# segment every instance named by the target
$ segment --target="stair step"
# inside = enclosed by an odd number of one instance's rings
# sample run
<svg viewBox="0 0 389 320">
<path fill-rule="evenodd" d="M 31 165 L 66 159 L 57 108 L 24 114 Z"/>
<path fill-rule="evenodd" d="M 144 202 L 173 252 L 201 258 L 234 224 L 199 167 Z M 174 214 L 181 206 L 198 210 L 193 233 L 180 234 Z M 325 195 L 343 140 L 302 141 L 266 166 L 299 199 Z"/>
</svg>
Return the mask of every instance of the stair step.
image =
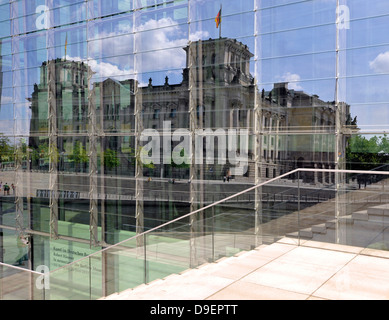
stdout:
<svg viewBox="0 0 389 320">
<path fill-rule="evenodd" d="M 352 214 L 352 218 L 354 219 L 354 223 L 356 222 L 360 223 L 361 221 L 375 223 L 389 223 L 389 204 L 384 204 L 386 205 L 381 205 L 369 208 L 366 210 L 359 211 Z"/>
<path fill-rule="evenodd" d="M 297 239 L 301 238 L 306 239 L 312 239 L 313 235 L 314 234 L 310 231 L 306 230 L 301 230 L 300 233 L 298 231 L 286 234 L 286 237 L 292 239 Z"/>
<path fill-rule="evenodd" d="M 355 220 L 368 221 L 369 217 L 368 212 L 367 214 L 367 210 L 363 210 L 363 211 L 354 212 L 352 215 L 352 218 Z"/>
<path fill-rule="evenodd" d="M 326 228 L 329 229 L 333 229 L 335 227 L 336 221 L 337 220 L 328 220 L 330 221 L 326 221 L 325 224 Z"/>
<path fill-rule="evenodd" d="M 311 238 L 313 237 L 313 233 L 311 228 L 308 228 L 300 230 L 300 236 L 304 238 Z"/>
<path fill-rule="evenodd" d="M 299 238 L 299 234 L 296 230 L 296 232 L 294 232 L 286 234 L 286 237 L 294 239 L 297 238 Z"/>
<path fill-rule="evenodd" d="M 162 279 L 157 279 L 147 284 L 142 284 L 134 288 L 114 293 L 109 296 L 100 299 L 109 300 L 127 299 L 127 297 L 132 297 L 136 294 L 142 294 L 150 289 L 156 292 L 160 292 L 163 291 L 166 285 L 180 287 L 181 282 L 188 282 L 190 278 L 202 277 L 217 272 L 222 268 L 228 268 L 229 263 L 240 263 L 239 261 L 254 257 L 263 249 L 269 246 L 261 244 L 249 251 L 241 251 L 233 256 L 221 258 L 214 262 L 205 263 L 195 268 L 190 268 L 179 273 L 172 274 L 167 276 Z"/>
<path fill-rule="evenodd" d="M 233 256 L 237 257 L 242 256 L 247 254 L 249 251 L 244 250 L 242 251 L 241 251 Z"/>
<path fill-rule="evenodd" d="M 325 234 L 327 230 L 325 223 L 321 224 L 312 226 L 312 232 L 315 233 Z"/>
<path fill-rule="evenodd" d="M 368 210 L 367 211 L 369 215 L 380 216 L 389 216 L 389 204 L 382 204 L 384 205 L 380 205 L 368 208 Z"/>
<path fill-rule="evenodd" d="M 352 215 L 347 215 L 342 217 L 338 220 L 342 223 L 347 223 L 352 224 L 354 220 L 353 219 Z"/>
</svg>

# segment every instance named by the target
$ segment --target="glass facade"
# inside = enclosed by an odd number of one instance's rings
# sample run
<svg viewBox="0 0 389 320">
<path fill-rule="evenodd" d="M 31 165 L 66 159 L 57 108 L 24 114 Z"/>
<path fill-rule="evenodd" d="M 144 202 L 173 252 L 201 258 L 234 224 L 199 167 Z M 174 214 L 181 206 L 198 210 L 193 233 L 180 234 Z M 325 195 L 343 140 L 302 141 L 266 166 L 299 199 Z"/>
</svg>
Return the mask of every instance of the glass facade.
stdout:
<svg viewBox="0 0 389 320">
<path fill-rule="evenodd" d="M 0 0 L 0 178 L 2 185 L 0 201 L 0 262 L 20 265 L 34 270 L 40 265 L 47 265 L 51 270 L 250 187 L 298 168 L 313 169 L 369 169 L 384 168 L 389 159 L 389 141 L 386 135 L 389 125 L 389 35 L 385 28 L 389 25 L 389 2 L 384 0 L 370 2 L 359 0 L 116 0 Z M 314 171 L 305 171 L 298 178 L 302 185 L 320 187 L 343 183 L 345 176 Z M 247 204 L 255 215 L 261 213 L 263 192 L 269 197 L 280 192 L 280 188 L 259 189 Z M 295 181 L 298 177 L 292 176 L 286 180 Z"/>
</svg>

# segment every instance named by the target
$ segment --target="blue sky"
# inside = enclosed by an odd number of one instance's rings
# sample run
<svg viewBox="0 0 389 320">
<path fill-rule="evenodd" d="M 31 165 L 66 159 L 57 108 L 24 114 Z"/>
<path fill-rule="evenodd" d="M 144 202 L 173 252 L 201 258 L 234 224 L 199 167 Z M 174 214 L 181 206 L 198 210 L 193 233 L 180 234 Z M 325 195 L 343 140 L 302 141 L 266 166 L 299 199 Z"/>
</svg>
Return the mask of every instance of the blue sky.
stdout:
<svg viewBox="0 0 389 320">
<path fill-rule="evenodd" d="M 167 74 L 171 83 L 180 83 L 186 60 L 184 48 L 190 40 L 217 38 L 219 33 L 214 20 L 221 4 L 223 8 L 222 26 L 222 37 L 236 38 L 248 46 L 254 55 L 251 64 L 251 72 L 256 78 L 260 87 L 270 89 L 275 82 L 288 81 L 290 89 L 301 90 L 318 95 L 324 100 L 331 101 L 335 99 L 336 0 L 315 0 L 309 1 L 287 0 L 178 0 L 168 5 L 161 0 L 155 2 L 162 6 L 139 8 L 153 2 L 144 0 L 122 0 L 115 8 L 110 1 L 90 0 L 87 5 L 82 1 L 54 1 L 54 9 L 47 14 L 52 25 L 68 24 L 54 29 L 36 31 L 36 21 L 42 18 L 43 12 L 36 12 L 36 8 L 45 4 L 44 0 L 19 1 L 10 12 L 25 10 L 27 19 L 12 20 L 13 29 L 10 22 L 8 2 L 3 0 L 4 5 L 0 7 L 0 23 L 9 24 L 9 29 L 2 28 L 3 33 L 10 30 L 33 31 L 27 36 L 15 37 L 12 44 L 4 38 L 3 51 L 4 59 L 22 68 L 28 68 L 28 72 L 18 72 L 22 86 L 31 88 L 34 82 L 39 81 L 39 66 L 43 60 L 64 56 L 64 44 L 67 35 L 68 39 L 67 59 L 87 61 L 95 73 L 96 82 L 109 76 L 118 80 L 136 78 L 144 85 L 151 76 L 154 84 L 162 84 Z M 350 11 L 350 29 L 340 31 L 340 50 L 339 57 L 342 67 L 339 71 L 340 98 L 351 104 L 353 116 L 358 116 L 358 124 L 363 127 L 375 124 L 389 125 L 389 95 L 388 91 L 389 55 L 389 1 L 342 0 L 342 4 L 347 5 Z M 2 103 L 10 103 L 24 99 L 20 89 L 11 98 L 9 89 L 4 89 Z M 111 14 L 118 11 L 127 11 L 132 13 L 101 19 L 97 17 Z M 11 120 L 10 112 L 2 108 L 0 119 Z M 87 17 L 96 19 L 88 23 L 72 24 Z M 20 111 L 20 117 L 28 116 L 25 111 Z"/>
</svg>

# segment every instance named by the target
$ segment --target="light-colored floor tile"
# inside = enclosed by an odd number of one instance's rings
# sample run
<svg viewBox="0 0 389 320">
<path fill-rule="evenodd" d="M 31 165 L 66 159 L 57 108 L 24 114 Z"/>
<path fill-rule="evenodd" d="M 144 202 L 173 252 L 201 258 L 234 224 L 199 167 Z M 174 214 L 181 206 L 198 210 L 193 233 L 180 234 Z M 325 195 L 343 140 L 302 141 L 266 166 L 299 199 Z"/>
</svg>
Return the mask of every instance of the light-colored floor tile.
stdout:
<svg viewBox="0 0 389 320">
<path fill-rule="evenodd" d="M 356 254 L 344 252 L 328 250 L 324 250 L 315 248 L 307 247 L 298 247 L 289 252 L 278 259 L 280 261 L 300 263 L 316 265 L 321 267 L 326 266 L 331 267 L 335 267 L 342 266 L 352 260 L 356 255 Z"/>
<path fill-rule="evenodd" d="M 334 273 L 334 271 L 323 268 L 314 267 L 311 265 L 283 263 L 281 262 L 275 262 L 254 272 L 242 279 L 243 281 L 250 282 L 257 284 L 281 289 L 309 295 L 319 288 L 322 283 L 330 278 Z"/>
<path fill-rule="evenodd" d="M 280 243 L 292 245 L 298 245 L 299 241 L 299 240 L 295 238 L 290 238 L 286 237 L 281 239 L 276 243 Z"/>
<path fill-rule="evenodd" d="M 234 280 L 237 280 L 243 277 L 249 273 L 257 269 L 257 266 L 251 266 L 246 264 L 241 264 L 237 263 L 233 263 L 225 265 L 225 268 L 219 270 L 215 270 L 215 271 L 211 273 L 213 275 L 223 277 Z M 267 263 L 264 261 L 258 263 L 262 264 Z"/>
<path fill-rule="evenodd" d="M 224 289 L 207 298 L 207 300 L 304 300 L 308 298 L 308 295 L 301 294 L 270 287 L 268 287 L 248 282 L 238 281 Z"/>
<path fill-rule="evenodd" d="M 257 251 L 256 252 L 257 255 L 262 257 L 275 259 L 296 248 L 296 246 L 280 243 L 275 243 L 274 245 L 268 246 Z"/>
<path fill-rule="evenodd" d="M 209 275 L 199 272 L 194 274 L 190 274 L 188 273 L 173 280 L 175 281 L 168 281 L 151 290 L 150 291 L 150 299 L 156 299 L 160 298 L 161 300 L 165 299 L 172 300 L 193 300 L 198 299 L 202 300 L 220 290 L 233 283 L 233 280 L 213 275 Z"/>
<path fill-rule="evenodd" d="M 366 275 L 369 274 L 373 276 L 377 276 L 383 280 L 389 280 L 389 259 L 369 256 L 359 255 L 348 264 L 347 267 L 350 271 L 358 273 L 362 275 Z"/>
<path fill-rule="evenodd" d="M 383 281 L 377 277 L 368 276 L 361 278 L 359 274 L 352 273 L 347 270 L 343 270 L 338 273 L 315 292 L 314 295 L 320 297 L 327 299 L 336 300 L 389 300 L 389 290 L 388 281 Z"/>
<path fill-rule="evenodd" d="M 380 250 L 368 248 L 366 248 L 362 250 L 361 254 L 369 256 L 373 256 L 378 257 L 389 259 L 389 251 Z"/>
<path fill-rule="evenodd" d="M 131 300 L 200 300 L 204 299 L 217 300 L 290 300 L 308 299 L 312 300 L 327 299 L 331 300 L 348 299 L 389 299 L 389 260 L 372 251 L 364 250 L 368 255 L 358 255 L 360 249 L 344 246 L 336 246 L 325 244 L 306 243 L 306 246 L 299 247 L 291 245 L 286 242 L 265 246 L 216 263 L 212 263 L 177 275 L 170 276 L 163 280 L 155 281 L 150 285 L 146 285 L 111 296 L 110 299 Z"/>
<path fill-rule="evenodd" d="M 351 246 L 337 244 L 329 243 L 314 241 L 308 241 L 304 243 L 304 246 L 309 247 L 323 249 L 329 250 L 346 252 L 358 254 L 363 250 L 363 248 Z"/>
<path fill-rule="evenodd" d="M 348 262 L 356 255 L 346 253 L 336 252 L 311 248 L 307 248 L 299 247 L 294 250 L 289 252 L 278 259 L 253 272 L 242 279 L 245 281 L 257 284 L 281 289 L 306 294 L 311 294 L 321 286 L 325 282 L 329 279 Z"/>
<path fill-rule="evenodd" d="M 310 296 L 307 300 L 321 300 L 319 301 L 324 300 L 329 300 L 327 299 L 314 296 Z"/>
<path fill-rule="evenodd" d="M 216 265 L 212 268 L 204 269 L 212 275 L 216 275 L 221 277 L 225 277 L 229 279 L 237 280 L 258 269 L 270 262 L 274 260 L 274 258 L 262 256 L 260 253 L 253 251 L 252 253 L 241 256 L 224 261 L 219 265 L 221 266 Z"/>
<path fill-rule="evenodd" d="M 336 300 L 374 300 L 389 299 L 389 260 L 375 257 L 359 256 L 354 259 L 335 275 L 319 289 L 313 294 L 316 296 Z"/>
</svg>

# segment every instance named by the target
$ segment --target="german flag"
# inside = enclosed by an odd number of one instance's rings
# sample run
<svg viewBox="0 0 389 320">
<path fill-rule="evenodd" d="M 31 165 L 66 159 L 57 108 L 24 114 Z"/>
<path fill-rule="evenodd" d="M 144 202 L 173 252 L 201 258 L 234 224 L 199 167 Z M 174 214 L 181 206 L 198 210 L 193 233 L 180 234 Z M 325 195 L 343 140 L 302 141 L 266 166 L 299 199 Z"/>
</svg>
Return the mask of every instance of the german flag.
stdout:
<svg viewBox="0 0 389 320">
<path fill-rule="evenodd" d="M 66 60 L 67 52 L 68 38 L 68 34 L 66 32 L 65 46 L 65 58 Z"/>
<path fill-rule="evenodd" d="M 222 21 L 221 16 L 221 9 L 220 9 L 215 19 L 216 24 L 216 28 L 219 28 L 220 23 L 221 25 L 221 19 Z"/>
</svg>

